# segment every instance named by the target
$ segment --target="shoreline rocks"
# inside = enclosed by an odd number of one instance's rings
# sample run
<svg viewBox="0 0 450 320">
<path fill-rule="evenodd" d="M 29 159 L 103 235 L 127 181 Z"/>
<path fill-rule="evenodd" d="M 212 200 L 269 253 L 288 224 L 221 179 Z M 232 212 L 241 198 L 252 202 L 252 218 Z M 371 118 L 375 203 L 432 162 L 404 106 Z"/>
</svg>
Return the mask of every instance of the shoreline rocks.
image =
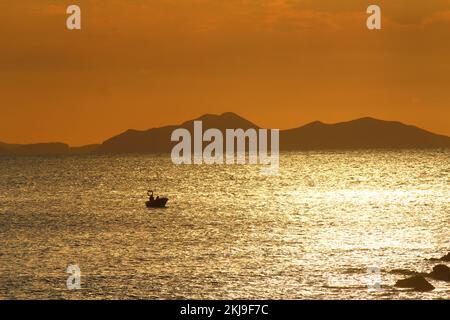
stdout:
<svg viewBox="0 0 450 320">
<path fill-rule="evenodd" d="M 435 289 L 435 287 L 428 282 L 423 276 L 414 276 L 402 280 L 398 280 L 395 285 L 396 287 L 403 288 L 410 288 L 415 291 L 420 291 L 422 292 L 431 291 Z"/>
<path fill-rule="evenodd" d="M 428 273 L 421 273 L 405 269 L 395 269 L 390 272 L 396 274 L 401 274 L 410 277 L 400 280 L 395 283 L 395 287 L 404 288 L 409 288 L 415 291 L 419 291 L 423 292 L 430 291 L 434 290 L 435 288 L 432 284 L 428 282 L 426 278 L 429 278 L 434 280 L 441 281 L 450 282 L 450 269 L 447 265 L 439 264 L 434 266 L 432 272 Z M 446 262 L 450 261 L 450 251 L 448 254 L 438 259 L 435 258 L 427 259 L 429 261 L 442 261 Z"/>
<path fill-rule="evenodd" d="M 450 282 L 450 269 L 448 266 L 440 264 L 441 265 L 436 265 L 431 273 L 429 273 L 429 277 L 435 280 Z"/>
<path fill-rule="evenodd" d="M 444 256 L 440 258 L 436 258 L 426 259 L 429 261 L 439 261 L 450 262 L 450 252 L 448 253 Z"/>
<path fill-rule="evenodd" d="M 446 253 L 448 254 L 440 258 L 440 261 L 450 262 L 450 252 L 448 253 Z"/>
</svg>

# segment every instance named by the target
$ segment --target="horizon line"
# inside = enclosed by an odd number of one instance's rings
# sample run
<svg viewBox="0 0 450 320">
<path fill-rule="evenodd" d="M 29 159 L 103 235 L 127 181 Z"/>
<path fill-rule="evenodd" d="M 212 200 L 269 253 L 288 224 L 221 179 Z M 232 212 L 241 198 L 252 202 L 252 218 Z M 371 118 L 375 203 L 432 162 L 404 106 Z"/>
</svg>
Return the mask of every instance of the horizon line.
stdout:
<svg viewBox="0 0 450 320">
<path fill-rule="evenodd" d="M 263 128 L 248 119 L 232 111 L 228 111 L 220 113 L 205 113 L 192 119 L 183 121 L 182 123 L 176 124 L 167 124 L 156 127 L 152 127 L 145 129 L 139 129 L 129 128 L 115 134 L 100 142 L 77 145 L 71 145 L 68 143 L 58 140 L 43 142 L 34 142 L 30 143 L 22 142 L 6 142 L 0 139 L 0 149 L 2 144 L 13 145 L 29 145 L 52 144 L 63 144 L 69 146 L 69 148 L 79 148 L 103 144 L 106 141 L 125 132 L 130 131 L 144 132 L 155 129 L 158 129 L 171 126 L 181 126 L 185 123 L 198 120 L 203 117 L 210 116 L 214 116 L 219 117 L 224 116 L 227 114 L 232 114 L 246 121 L 250 122 L 259 128 Z M 298 126 L 284 129 L 279 129 L 280 132 L 298 129 L 312 124 L 317 123 L 324 125 L 331 125 L 329 126 L 346 123 L 367 119 L 384 122 L 397 123 L 407 126 L 415 127 L 415 128 L 426 131 L 435 135 L 442 136 L 450 138 L 450 135 L 434 132 L 416 125 L 403 122 L 399 120 L 388 120 L 377 118 L 369 115 L 367 116 L 359 117 L 354 119 L 335 122 L 324 122 L 320 120 L 316 120 L 305 123 Z M 279 128 L 264 128 L 270 130 Z"/>
</svg>

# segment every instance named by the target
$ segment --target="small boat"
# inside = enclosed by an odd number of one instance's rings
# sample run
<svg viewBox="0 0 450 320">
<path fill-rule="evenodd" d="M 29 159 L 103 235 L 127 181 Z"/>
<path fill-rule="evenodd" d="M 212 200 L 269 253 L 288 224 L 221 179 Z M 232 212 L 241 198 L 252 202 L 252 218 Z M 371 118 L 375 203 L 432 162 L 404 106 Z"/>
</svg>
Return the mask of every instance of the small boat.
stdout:
<svg viewBox="0 0 450 320">
<path fill-rule="evenodd" d="M 147 201 L 146 202 L 146 206 L 149 208 L 165 208 L 168 201 L 168 198 L 160 198 L 159 196 L 155 198 L 154 199 L 153 191 L 151 190 L 148 191 L 149 200 Z"/>
</svg>

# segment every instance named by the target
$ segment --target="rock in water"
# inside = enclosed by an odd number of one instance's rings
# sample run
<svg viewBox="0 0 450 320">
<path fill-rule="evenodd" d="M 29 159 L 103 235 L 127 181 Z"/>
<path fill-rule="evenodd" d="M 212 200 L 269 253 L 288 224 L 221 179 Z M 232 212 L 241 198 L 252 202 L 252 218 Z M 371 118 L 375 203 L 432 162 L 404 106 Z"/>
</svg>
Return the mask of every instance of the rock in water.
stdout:
<svg viewBox="0 0 450 320">
<path fill-rule="evenodd" d="M 438 265 L 434 267 L 433 270 L 429 275 L 432 279 L 444 281 L 450 281 L 450 268 L 445 265 Z"/>
<path fill-rule="evenodd" d="M 434 289 L 434 285 L 433 287 L 423 276 L 415 276 L 401 280 L 398 280 L 395 285 L 396 287 L 405 288 L 410 288 L 416 291 L 430 291 Z"/>
<path fill-rule="evenodd" d="M 450 251 L 448 254 L 440 258 L 436 258 L 426 259 L 429 261 L 439 261 L 450 262 Z"/>
<path fill-rule="evenodd" d="M 450 251 L 449 253 L 441 258 L 439 259 L 442 261 L 450 262 Z"/>
</svg>

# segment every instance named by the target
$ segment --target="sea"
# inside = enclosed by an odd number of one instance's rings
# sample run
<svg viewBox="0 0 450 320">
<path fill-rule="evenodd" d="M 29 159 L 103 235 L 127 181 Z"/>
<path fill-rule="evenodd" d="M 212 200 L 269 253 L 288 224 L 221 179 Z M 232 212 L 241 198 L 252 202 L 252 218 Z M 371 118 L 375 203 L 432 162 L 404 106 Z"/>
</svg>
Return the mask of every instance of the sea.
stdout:
<svg viewBox="0 0 450 320">
<path fill-rule="evenodd" d="M 174 165 L 168 155 L 102 155 L 30 157 L 22 156 L 0 157 L 0 299 L 449 299 L 450 283 L 428 279 L 436 289 L 424 293 L 394 287 L 395 282 L 414 272 L 430 272 L 437 263 L 428 259 L 441 257 L 450 251 L 450 150 L 349 150 L 345 151 L 310 151 L 281 153 L 279 175 L 263 175 L 258 165 Z M 157 195 L 168 197 L 167 208 L 153 209 L 145 206 L 149 188 Z M 74 267 L 78 270 L 79 287 L 73 288 Z"/>
</svg>

